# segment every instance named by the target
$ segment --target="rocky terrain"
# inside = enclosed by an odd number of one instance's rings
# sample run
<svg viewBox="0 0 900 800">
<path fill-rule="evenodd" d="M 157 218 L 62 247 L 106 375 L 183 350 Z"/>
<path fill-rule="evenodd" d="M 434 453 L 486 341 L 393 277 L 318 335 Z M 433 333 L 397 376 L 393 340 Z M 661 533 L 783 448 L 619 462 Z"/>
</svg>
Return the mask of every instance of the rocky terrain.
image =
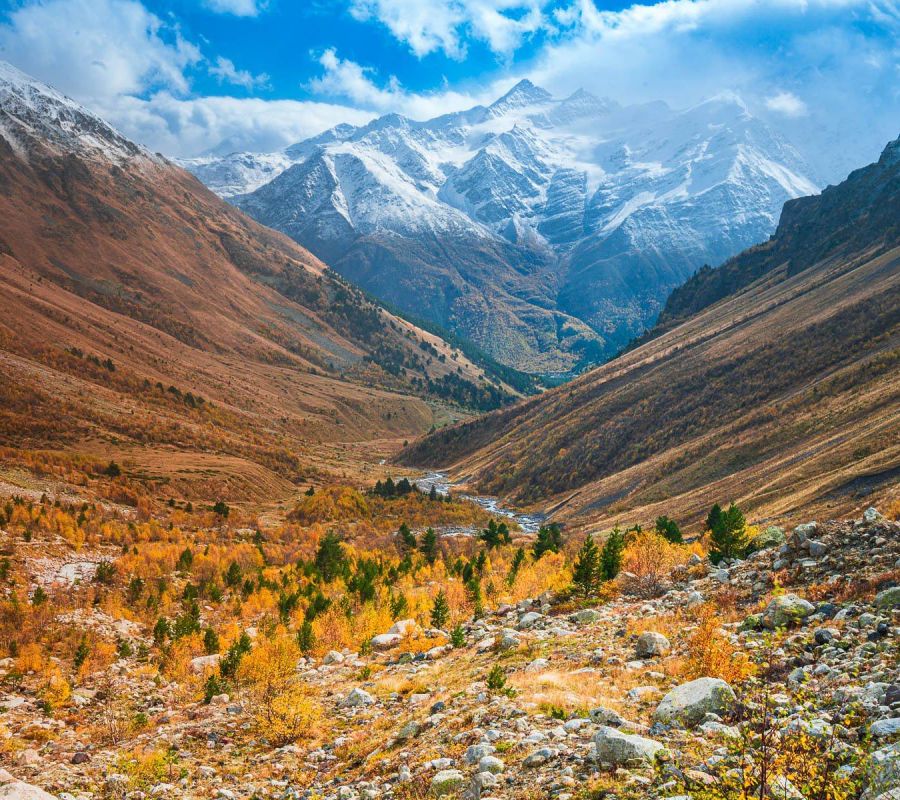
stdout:
<svg viewBox="0 0 900 800">
<path fill-rule="evenodd" d="M 871 509 L 854 522 L 805 523 L 789 533 L 771 526 L 756 538 L 757 551 L 745 560 L 713 564 L 697 556 L 647 590 L 622 573 L 606 603 L 574 609 L 551 594 L 492 609 L 460 626 L 464 637 L 402 620 L 374 639 L 366 652 L 335 651 L 296 662 L 296 676 L 325 712 L 297 742 L 275 746 L 250 725 L 251 701 L 241 692 L 212 696 L 209 704 L 188 700 L 179 681 L 162 678 L 147 661 L 153 632 L 136 626 L 115 632 L 129 641 L 131 652 L 76 686 L 65 711 L 50 716 L 9 657 L 0 664 L 0 752 L 8 772 L 0 771 L 0 798 L 23 800 L 86 798 L 411 798 L 440 796 L 473 798 L 720 797 L 758 796 L 760 769 L 765 764 L 771 797 L 856 797 L 891 800 L 900 789 L 900 526 Z M 123 701 L 142 715 L 142 729 L 112 745 L 85 732 L 116 729 Z M 101 612 L 88 611 L 70 624 L 108 632 L 116 624 Z M 212 672 L 221 656 L 202 656 L 190 662 L 190 672 Z M 138 761 L 141 747 L 160 754 L 156 762 Z M 764 755 L 764 737 L 779 756 Z"/>
</svg>

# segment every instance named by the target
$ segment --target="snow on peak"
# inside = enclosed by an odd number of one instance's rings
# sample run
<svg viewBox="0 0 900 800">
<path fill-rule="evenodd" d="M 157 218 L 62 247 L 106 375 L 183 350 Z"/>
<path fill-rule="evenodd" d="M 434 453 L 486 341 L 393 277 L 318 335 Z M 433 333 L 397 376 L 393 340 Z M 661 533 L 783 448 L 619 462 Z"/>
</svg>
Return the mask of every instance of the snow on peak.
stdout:
<svg viewBox="0 0 900 800">
<path fill-rule="evenodd" d="M 20 157 L 26 158 L 28 152 L 36 146 L 48 147 L 59 152 L 71 152 L 120 164 L 132 159 L 145 159 L 155 161 L 160 159 L 121 134 L 96 115 L 55 89 L 25 74 L 7 62 L 0 61 L 0 134 Z"/>
<path fill-rule="evenodd" d="M 496 116 L 510 111 L 548 103 L 554 100 L 549 92 L 537 86 L 527 79 L 523 79 L 489 107 Z"/>
</svg>

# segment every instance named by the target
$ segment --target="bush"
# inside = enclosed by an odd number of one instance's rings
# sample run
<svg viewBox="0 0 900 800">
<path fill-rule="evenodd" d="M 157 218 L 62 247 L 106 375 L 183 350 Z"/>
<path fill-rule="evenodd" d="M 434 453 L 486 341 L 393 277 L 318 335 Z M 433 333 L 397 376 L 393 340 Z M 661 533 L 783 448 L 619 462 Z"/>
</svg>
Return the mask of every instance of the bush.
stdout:
<svg viewBox="0 0 900 800">
<path fill-rule="evenodd" d="M 296 670 L 296 664 L 301 655 L 298 644 L 287 635 L 279 634 L 275 638 L 262 640 L 243 658 L 237 672 L 239 682 L 245 689 L 255 722 L 261 733 L 273 746 L 282 746 L 291 743 L 310 731 L 321 716 L 321 709 L 312 699 L 299 679 Z"/>
<path fill-rule="evenodd" d="M 488 689 L 495 692 L 502 692 L 506 685 L 506 676 L 504 670 L 499 664 L 495 664 L 488 675 L 486 681 Z"/>
<path fill-rule="evenodd" d="M 642 532 L 635 535 L 628 543 L 623 554 L 623 568 L 634 576 L 629 582 L 628 589 L 638 595 L 648 597 L 655 596 L 662 590 L 663 584 L 675 567 L 688 561 L 693 552 L 689 546 L 673 544 L 655 532 Z"/>
</svg>

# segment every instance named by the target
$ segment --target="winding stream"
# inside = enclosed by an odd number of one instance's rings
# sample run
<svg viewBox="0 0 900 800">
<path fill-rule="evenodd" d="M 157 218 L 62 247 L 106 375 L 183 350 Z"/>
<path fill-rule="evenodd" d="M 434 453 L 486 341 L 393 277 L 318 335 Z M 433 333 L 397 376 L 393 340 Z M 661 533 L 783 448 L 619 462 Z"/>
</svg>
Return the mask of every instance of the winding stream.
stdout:
<svg viewBox="0 0 900 800">
<path fill-rule="evenodd" d="M 497 497 L 465 494 L 458 494 L 454 491 L 454 495 L 473 502 L 479 505 L 493 515 L 510 519 L 516 522 L 524 533 L 532 534 L 536 533 L 545 520 L 546 516 L 539 514 L 525 514 L 502 506 Z M 415 485 L 423 492 L 430 492 L 433 486 L 439 495 L 446 495 L 454 489 L 455 484 L 448 482 L 447 473 L 437 472 L 431 472 L 414 480 Z M 445 531 L 443 535 L 474 535 L 474 529 L 453 529 L 453 531 Z"/>
</svg>

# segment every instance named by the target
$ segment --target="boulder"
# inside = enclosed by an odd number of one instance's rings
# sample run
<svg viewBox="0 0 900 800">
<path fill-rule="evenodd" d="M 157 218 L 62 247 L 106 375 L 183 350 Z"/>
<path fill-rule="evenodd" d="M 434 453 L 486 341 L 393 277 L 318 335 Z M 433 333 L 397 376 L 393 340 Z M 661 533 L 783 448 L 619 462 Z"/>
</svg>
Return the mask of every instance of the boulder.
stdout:
<svg viewBox="0 0 900 800">
<path fill-rule="evenodd" d="M 337 651 L 333 650 L 327 653 L 323 658 L 323 664 L 329 665 L 342 663 L 344 660 L 343 654 Z"/>
<path fill-rule="evenodd" d="M 56 800 L 55 796 L 48 793 L 38 787 L 16 780 L 10 773 L 3 769 L 0 769 L 0 800 Z"/>
<path fill-rule="evenodd" d="M 786 594 L 775 597 L 768 605 L 763 615 L 762 622 L 766 628 L 773 629 L 784 627 L 800 622 L 815 611 L 815 607 L 808 601 L 793 594 Z"/>
<path fill-rule="evenodd" d="M 680 724 L 693 727 L 703 721 L 708 713 L 723 715 L 729 714 L 736 700 L 735 693 L 728 683 L 720 679 L 708 677 L 703 677 L 678 686 L 666 694 L 654 713 L 654 719 L 664 724 Z"/>
<path fill-rule="evenodd" d="M 372 705 L 376 702 L 373 696 L 363 689 L 357 687 L 352 689 L 345 699 L 340 704 L 346 707 L 358 707 Z"/>
<path fill-rule="evenodd" d="M 876 738 L 888 738 L 900 733 L 900 718 L 880 719 L 870 725 L 869 731 L 872 736 Z"/>
<path fill-rule="evenodd" d="M 221 654 L 215 654 L 200 656 L 191 659 L 189 666 L 191 671 L 196 674 L 202 674 L 217 667 L 221 658 Z"/>
<path fill-rule="evenodd" d="M 665 748 L 661 743 L 638 735 L 626 734 L 614 728 L 606 726 L 601 726 L 594 736 L 594 743 L 597 759 L 601 763 L 616 766 L 625 765 L 633 761 L 653 762 L 658 752 Z"/>
<path fill-rule="evenodd" d="M 452 793 L 464 783 L 464 777 L 461 771 L 456 769 L 445 769 L 436 773 L 431 780 L 431 787 L 434 794 L 438 796 Z"/>
<path fill-rule="evenodd" d="M 786 540 L 785 532 L 783 528 L 776 526 L 769 526 L 765 530 L 758 533 L 751 540 L 748 547 L 749 551 L 754 552 L 768 548 L 778 546 L 784 544 Z"/>
<path fill-rule="evenodd" d="M 525 630 L 530 628 L 543 618 L 543 615 L 538 612 L 531 611 L 522 615 L 518 620 L 517 627 L 520 630 Z"/>
<path fill-rule="evenodd" d="M 418 626 L 414 619 L 405 619 L 396 621 L 388 630 L 388 634 L 396 634 L 402 637 L 403 636 L 414 633 L 417 630 Z"/>
<path fill-rule="evenodd" d="M 385 649 L 389 649 L 400 643 L 403 637 L 401 634 L 389 632 L 387 633 L 379 634 L 372 637 L 371 643 L 373 648 L 381 650 Z"/>
<path fill-rule="evenodd" d="M 900 586 L 884 589 L 875 596 L 875 606 L 882 609 L 890 609 L 900 605 Z"/>
<path fill-rule="evenodd" d="M 866 780 L 867 788 L 862 796 L 864 800 L 872 800 L 892 790 L 900 788 L 900 741 L 873 752 L 867 765 L 866 774 Z"/>
<path fill-rule="evenodd" d="M 668 639 L 663 635 L 654 631 L 649 631 L 639 635 L 636 646 L 636 654 L 638 658 L 646 658 L 667 655 L 671 649 L 671 645 Z"/>
</svg>

